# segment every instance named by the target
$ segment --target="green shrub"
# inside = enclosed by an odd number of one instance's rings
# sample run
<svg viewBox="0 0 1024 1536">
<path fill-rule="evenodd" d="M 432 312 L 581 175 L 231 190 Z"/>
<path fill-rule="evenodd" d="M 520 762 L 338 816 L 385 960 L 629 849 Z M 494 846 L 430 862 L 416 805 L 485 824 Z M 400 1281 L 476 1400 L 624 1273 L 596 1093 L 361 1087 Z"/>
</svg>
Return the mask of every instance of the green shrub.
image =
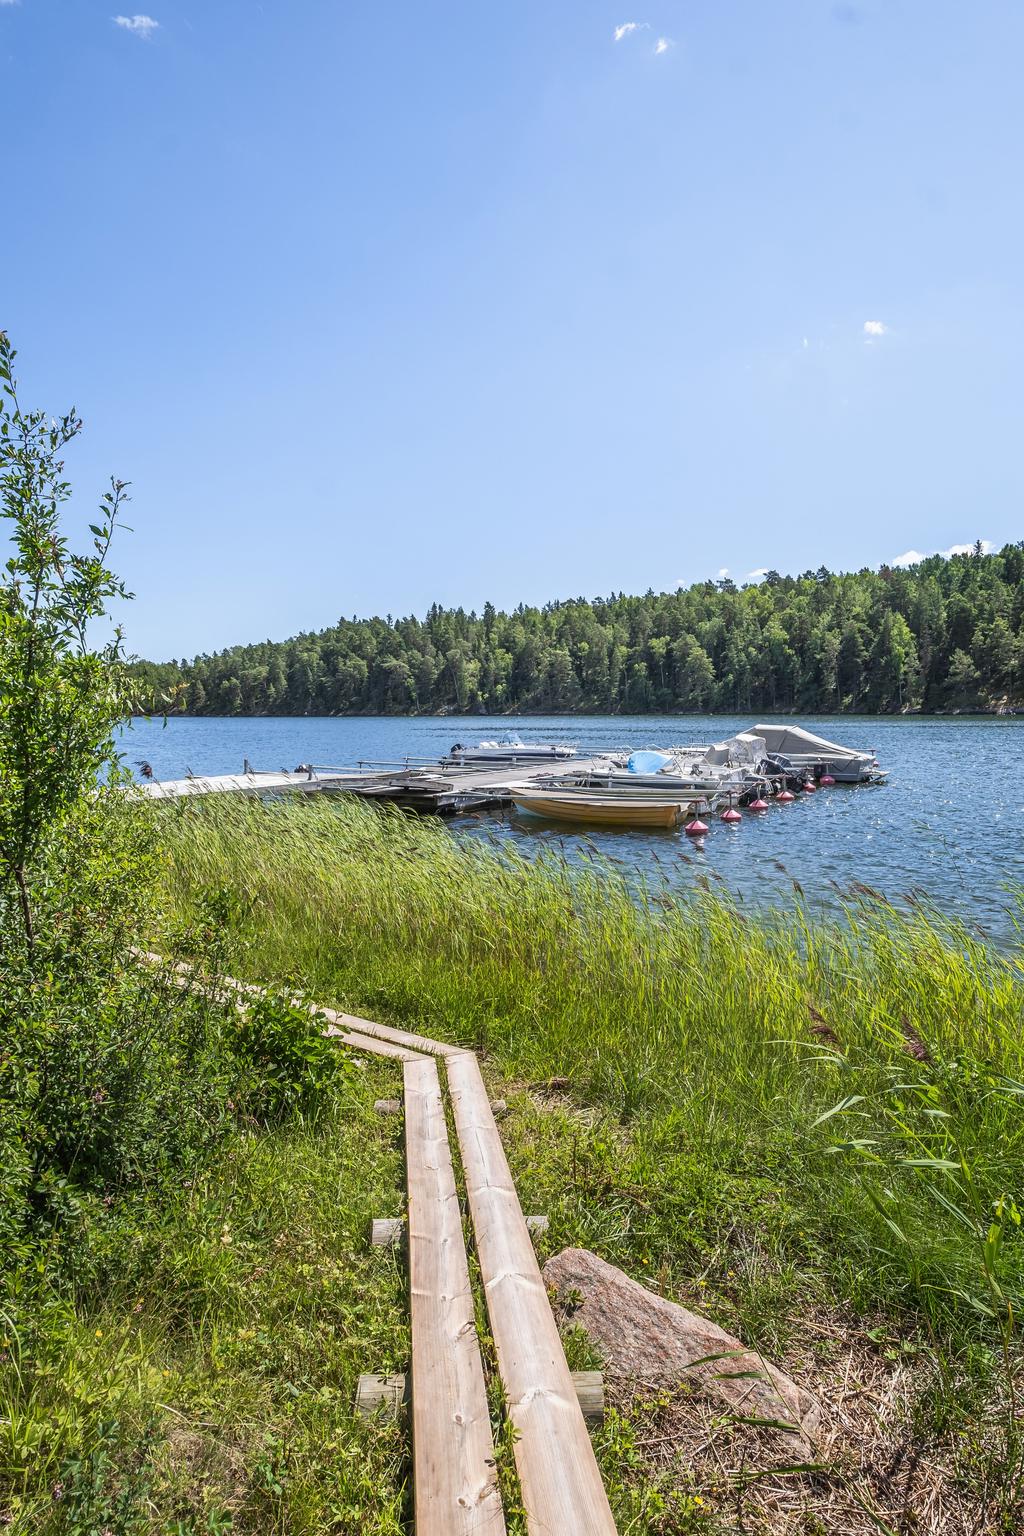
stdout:
<svg viewBox="0 0 1024 1536">
<path fill-rule="evenodd" d="M 254 998 L 240 1013 L 230 1044 L 239 1072 L 235 1101 L 246 1114 L 262 1122 L 276 1122 L 289 1112 L 315 1113 L 340 1081 L 351 1071 L 351 1063 L 324 1033 L 325 1020 L 305 1007 L 278 996 L 268 994 Z"/>
</svg>

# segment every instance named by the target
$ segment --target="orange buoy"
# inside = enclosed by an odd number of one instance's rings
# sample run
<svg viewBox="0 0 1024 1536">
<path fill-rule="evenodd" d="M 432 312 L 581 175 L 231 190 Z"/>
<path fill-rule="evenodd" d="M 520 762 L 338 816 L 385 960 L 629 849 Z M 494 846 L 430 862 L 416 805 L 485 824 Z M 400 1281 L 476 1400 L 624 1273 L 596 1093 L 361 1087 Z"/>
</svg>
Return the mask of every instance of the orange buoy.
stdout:
<svg viewBox="0 0 1024 1536">
<path fill-rule="evenodd" d="M 789 803 L 795 801 L 795 795 L 787 789 L 783 789 L 776 797 L 780 803 Z"/>
<path fill-rule="evenodd" d="M 802 783 L 801 787 L 804 792 L 816 792 L 816 785 L 809 778 Z"/>
<path fill-rule="evenodd" d="M 686 835 L 695 837 L 705 835 L 709 830 L 708 826 L 697 818 L 685 823 L 684 830 Z"/>
</svg>

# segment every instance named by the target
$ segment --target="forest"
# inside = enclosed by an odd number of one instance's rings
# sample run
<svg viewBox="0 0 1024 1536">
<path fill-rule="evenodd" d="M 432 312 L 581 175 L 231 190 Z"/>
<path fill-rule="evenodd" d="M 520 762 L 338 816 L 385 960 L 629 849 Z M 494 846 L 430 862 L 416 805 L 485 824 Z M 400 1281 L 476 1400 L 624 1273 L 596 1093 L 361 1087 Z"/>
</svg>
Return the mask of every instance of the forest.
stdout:
<svg viewBox="0 0 1024 1536">
<path fill-rule="evenodd" d="M 504 614 L 487 602 L 481 614 L 432 606 L 425 618 L 345 618 L 326 630 L 163 663 L 135 662 L 134 673 L 138 711 L 203 715 L 396 715 L 430 713 L 866 712 L 1008 710 L 1024 698 L 1024 544 L 1023 540 L 987 553 L 979 541 L 969 553 L 929 556 L 916 565 L 836 575 L 823 567 L 791 578 L 770 570 L 761 582 L 739 587 L 730 580 L 708 581 L 669 593 L 561 601 Z"/>
</svg>

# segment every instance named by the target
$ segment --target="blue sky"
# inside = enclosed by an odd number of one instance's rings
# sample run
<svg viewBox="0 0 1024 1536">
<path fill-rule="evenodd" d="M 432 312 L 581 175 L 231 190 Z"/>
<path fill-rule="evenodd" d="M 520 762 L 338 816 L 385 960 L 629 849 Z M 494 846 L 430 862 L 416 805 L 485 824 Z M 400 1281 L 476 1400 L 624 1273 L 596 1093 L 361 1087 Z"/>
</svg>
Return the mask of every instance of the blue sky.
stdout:
<svg viewBox="0 0 1024 1536">
<path fill-rule="evenodd" d="M 764 569 L 853 568 L 982 538 L 997 544 L 1020 537 L 1023 320 L 1021 286 L 1024 9 L 1017 0 L 783 0 L 658 0 L 651 4 L 297 0 L 153 0 L 146 16 L 90 0 L 0 0 L 0 81 L 4 95 L 4 236 L 0 253 L 0 319 L 19 347 L 24 398 L 54 411 L 76 403 L 87 424 L 68 465 L 85 501 L 112 471 L 133 482 L 132 526 L 116 554 L 137 598 L 126 619 L 137 652 L 163 658 L 323 626 L 346 614 L 422 612 L 433 600 L 469 608 L 654 587 Z"/>
</svg>

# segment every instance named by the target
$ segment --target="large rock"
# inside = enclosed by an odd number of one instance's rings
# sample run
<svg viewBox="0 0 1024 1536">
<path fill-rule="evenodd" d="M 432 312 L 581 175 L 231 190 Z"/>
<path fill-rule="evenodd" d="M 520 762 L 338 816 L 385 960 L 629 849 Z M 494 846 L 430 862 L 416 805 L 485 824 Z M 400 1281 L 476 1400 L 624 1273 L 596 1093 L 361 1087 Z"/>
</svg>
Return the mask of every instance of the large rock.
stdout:
<svg viewBox="0 0 1024 1536">
<path fill-rule="evenodd" d="M 777 1368 L 714 1323 L 655 1294 L 587 1250 L 569 1248 L 550 1259 L 544 1268 L 545 1283 L 555 1291 L 563 1318 L 582 1328 L 601 1352 L 610 1373 L 636 1385 L 675 1389 L 682 1385 L 710 1396 L 738 1418 L 793 1428 L 781 1430 L 792 1445 L 808 1456 L 820 1421 L 820 1408 L 815 1398 Z"/>
</svg>

